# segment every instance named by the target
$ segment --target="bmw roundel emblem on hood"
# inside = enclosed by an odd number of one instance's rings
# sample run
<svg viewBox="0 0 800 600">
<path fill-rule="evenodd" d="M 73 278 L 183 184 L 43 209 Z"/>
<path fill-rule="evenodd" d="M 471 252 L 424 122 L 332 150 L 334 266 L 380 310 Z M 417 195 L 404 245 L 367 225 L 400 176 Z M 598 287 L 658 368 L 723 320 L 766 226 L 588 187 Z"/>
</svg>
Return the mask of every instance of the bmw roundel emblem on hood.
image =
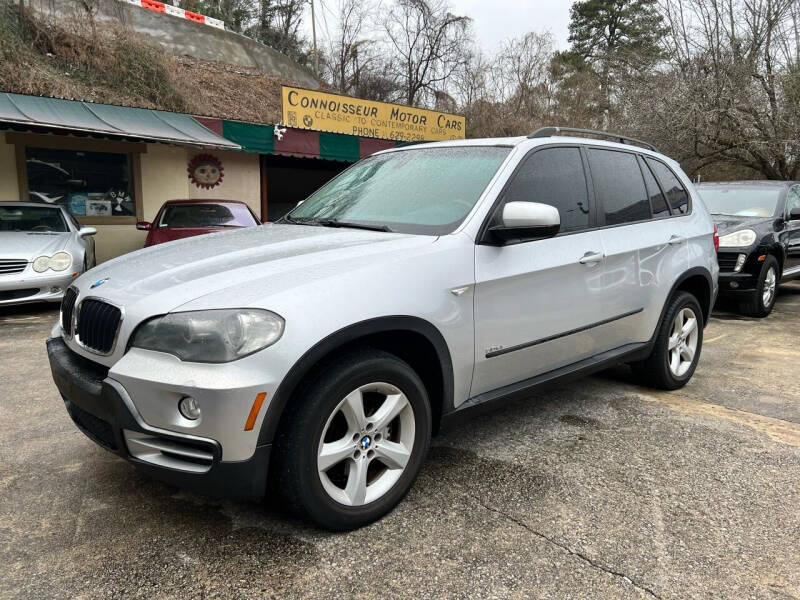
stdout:
<svg viewBox="0 0 800 600">
<path fill-rule="evenodd" d="M 98 280 L 91 284 L 90 289 L 94 289 L 102 285 L 107 281 L 110 279 L 108 278 L 109 277 Z"/>
</svg>

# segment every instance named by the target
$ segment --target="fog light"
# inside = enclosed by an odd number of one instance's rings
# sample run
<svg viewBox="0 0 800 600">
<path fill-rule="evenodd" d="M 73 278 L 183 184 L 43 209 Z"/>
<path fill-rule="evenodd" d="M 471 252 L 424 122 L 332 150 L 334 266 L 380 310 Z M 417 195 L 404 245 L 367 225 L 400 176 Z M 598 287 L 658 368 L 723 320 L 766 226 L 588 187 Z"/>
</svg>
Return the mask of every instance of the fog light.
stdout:
<svg viewBox="0 0 800 600">
<path fill-rule="evenodd" d="M 737 258 L 737 260 L 736 264 L 734 268 L 734 272 L 740 272 L 746 260 L 746 255 L 744 254 L 739 254 Z"/>
<path fill-rule="evenodd" d="M 179 401 L 179 411 L 184 418 L 191 420 L 197 420 L 201 415 L 201 411 L 199 406 L 194 398 L 186 396 Z"/>
<path fill-rule="evenodd" d="M 730 283 L 730 287 L 735 289 L 739 287 L 739 286 L 738 282 L 733 281 L 731 282 Z"/>
<path fill-rule="evenodd" d="M 50 288 L 50 293 L 54 294 L 59 293 L 63 290 L 59 287 L 55 287 L 55 286 Z"/>
</svg>

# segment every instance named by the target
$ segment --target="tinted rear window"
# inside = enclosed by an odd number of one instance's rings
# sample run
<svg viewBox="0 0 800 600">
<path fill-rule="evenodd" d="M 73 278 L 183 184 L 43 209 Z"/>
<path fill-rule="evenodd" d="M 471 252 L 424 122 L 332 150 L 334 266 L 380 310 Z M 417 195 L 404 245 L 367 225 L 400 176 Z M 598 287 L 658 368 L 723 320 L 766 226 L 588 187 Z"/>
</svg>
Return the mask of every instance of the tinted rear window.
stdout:
<svg viewBox="0 0 800 600">
<path fill-rule="evenodd" d="M 612 225 L 651 219 L 650 204 L 641 171 L 634 154 L 609 150 L 589 149 L 589 161 L 597 199 L 605 214 L 605 224 Z"/>
<path fill-rule="evenodd" d="M 246 227 L 256 225 L 254 218 L 246 206 L 239 204 L 219 204 L 203 203 L 201 204 L 171 204 L 166 206 L 158 222 L 158 227 L 189 228 L 212 227 Z"/>
</svg>

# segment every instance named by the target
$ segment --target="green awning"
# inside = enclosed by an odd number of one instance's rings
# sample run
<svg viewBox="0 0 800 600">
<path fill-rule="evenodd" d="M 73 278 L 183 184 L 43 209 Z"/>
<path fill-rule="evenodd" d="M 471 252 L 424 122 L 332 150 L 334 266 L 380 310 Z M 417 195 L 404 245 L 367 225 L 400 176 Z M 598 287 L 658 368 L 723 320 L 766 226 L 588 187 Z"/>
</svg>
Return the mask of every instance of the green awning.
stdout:
<svg viewBox="0 0 800 600">
<path fill-rule="evenodd" d="M 271 125 L 262 125 L 236 121 L 222 120 L 222 131 L 225 138 L 234 142 L 241 146 L 244 151 L 249 152 L 263 154 L 272 154 L 274 151 L 274 127 Z"/>
<path fill-rule="evenodd" d="M 244 152 L 279 155 L 303 158 L 311 158 L 352 163 L 375 152 L 396 146 L 398 142 L 387 140 L 335 133 L 322 132 L 277 125 L 267 125 L 202 117 L 196 117 L 203 125 L 221 134 L 226 138 L 238 144 Z"/>
<path fill-rule="evenodd" d="M 32 126 L 102 135 L 110 135 L 141 140 L 205 148 L 228 149 L 240 149 L 239 145 L 211 131 L 187 115 L 163 111 L 33 96 L 5 93 L 0 93 L 0 123 Z"/>
</svg>

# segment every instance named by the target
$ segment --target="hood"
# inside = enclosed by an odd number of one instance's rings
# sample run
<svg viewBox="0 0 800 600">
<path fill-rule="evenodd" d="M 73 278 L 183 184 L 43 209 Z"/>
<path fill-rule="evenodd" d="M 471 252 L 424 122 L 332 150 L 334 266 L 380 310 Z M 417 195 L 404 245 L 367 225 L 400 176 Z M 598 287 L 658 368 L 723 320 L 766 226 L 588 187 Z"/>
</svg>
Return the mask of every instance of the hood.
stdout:
<svg viewBox="0 0 800 600">
<path fill-rule="evenodd" d="M 51 255 L 64 249 L 72 233 L 66 232 L 62 233 L 44 232 L 8 232 L 2 231 L 0 235 L 0 259 L 23 259 L 29 262 L 42 255 Z"/>
<path fill-rule="evenodd" d="M 151 314 L 167 312 L 188 302 L 216 292 L 236 288 L 237 292 L 224 295 L 231 306 L 245 306 L 291 285 L 298 285 L 297 281 L 334 275 L 376 260 L 385 260 L 406 249 L 435 242 L 436 237 L 399 234 L 352 229 L 294 225 L 265 225 L 203 235 L 157 245 L 122 256 L 98 266 L 75 282 L 86 294 L 91 284 L 105 280 L 89 293 L 126 307 L 145 302 Z"/>
<path fill-rule="evenodd" d="M 712 218 L 717 228 L 718 234 L 721 236 L 743 229 L 767 226 L 771 228 L 771 224 L 774 220 L 774 217 L 752 217 L 716 214 L 711 214 Z"/>
</svg>

